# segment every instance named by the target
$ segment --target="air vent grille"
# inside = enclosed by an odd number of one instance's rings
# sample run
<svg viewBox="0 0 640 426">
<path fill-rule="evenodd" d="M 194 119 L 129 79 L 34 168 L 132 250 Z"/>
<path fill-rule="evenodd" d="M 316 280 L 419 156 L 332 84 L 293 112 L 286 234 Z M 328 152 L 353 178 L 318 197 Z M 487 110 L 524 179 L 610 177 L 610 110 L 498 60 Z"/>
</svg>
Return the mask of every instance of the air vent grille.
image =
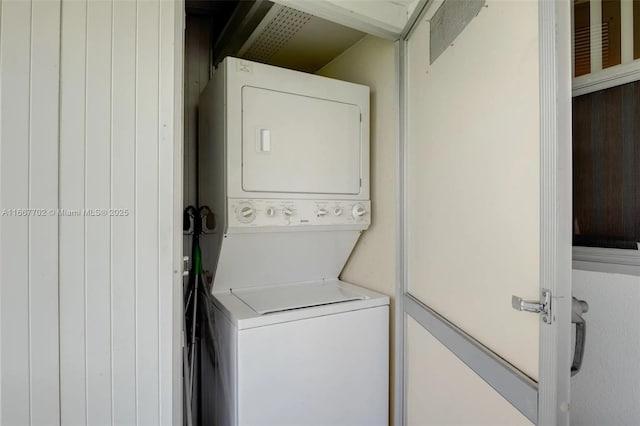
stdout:
<svg viewBox="0 0 640 426">
<path fill-rule="evenodd" d="M 261 62 L 268 62 L 270 58 L 274 55 L 311 19 L 312 15 L 284 6 L 279 11 L 275 17 L 271 20 L 251 46 L 243 56 L 246 59 Z"/>
</svg>

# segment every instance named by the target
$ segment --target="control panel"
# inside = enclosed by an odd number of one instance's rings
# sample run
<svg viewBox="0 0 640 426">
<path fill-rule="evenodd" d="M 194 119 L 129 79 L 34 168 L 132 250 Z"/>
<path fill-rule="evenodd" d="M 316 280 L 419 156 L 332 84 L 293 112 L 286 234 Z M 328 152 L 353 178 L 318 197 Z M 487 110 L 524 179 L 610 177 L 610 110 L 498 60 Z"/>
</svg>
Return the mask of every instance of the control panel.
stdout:
<svg viewBox="0 0 640 426">
<path fill-rule="evenodd" d="M 326 200 L 298 200 L 276 199 L 228 199 L 228 206 L 229 226 L 238 227 L 293 227 L 327 225 L 331 226 L 348 225 L 358 225 L 365 229 L 371 223 L 370 212 L 370 201 Z"/>
</svg>

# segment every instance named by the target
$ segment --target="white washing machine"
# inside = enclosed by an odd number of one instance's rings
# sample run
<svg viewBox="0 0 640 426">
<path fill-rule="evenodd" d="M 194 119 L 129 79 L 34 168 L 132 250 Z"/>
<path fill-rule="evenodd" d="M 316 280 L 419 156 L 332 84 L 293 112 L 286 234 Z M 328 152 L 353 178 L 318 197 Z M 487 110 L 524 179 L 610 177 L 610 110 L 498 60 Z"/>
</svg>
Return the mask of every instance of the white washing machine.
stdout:
<svg viewBox="0 0 640 426">
<path fill-rule="evenodd" d="M 370 224 L 369 177 L 369 89 L 363 86 L 232 58 L 223 60 L 200 99 L 200 204 L 209 206 L 216 218 L 213 233 L 202 238 L 204 267 L 215 272 L 212 290 L 214 307 L 216 352 L 213 383 L 214 413 L 207 423 L 228 426 L 388 425 L 389 297 L 337 279 L 359 237 Z"/>
</svg>

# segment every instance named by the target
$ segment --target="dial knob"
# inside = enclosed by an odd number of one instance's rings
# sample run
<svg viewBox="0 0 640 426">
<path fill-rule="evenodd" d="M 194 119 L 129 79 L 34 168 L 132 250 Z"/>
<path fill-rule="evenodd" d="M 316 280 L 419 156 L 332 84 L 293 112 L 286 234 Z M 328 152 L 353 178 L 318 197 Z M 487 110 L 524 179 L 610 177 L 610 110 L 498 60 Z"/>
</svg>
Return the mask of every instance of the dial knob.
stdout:
<svg viewBox="0 0 640 426">
<path fill-rule="evenodd" d="M 268 207 L 265 212 L 268 217 L 272 217 L 275 216 L 276 211 L 275 210 L 273 207 Z"/>
<path fill-rule="evenodd" d="M 318 217 L 323 217 L 327 215 L 328 213 L 327 209 L 321 208 L 316 211 Z"/>
<path fill-rule="evenodd" d="M 237 217 L 240 222 L 247 223 L 252 222 L 255 218 L 255 210 L 250 203 L 243 203 L 238 206 L 236 211 Z"/>
<path fill-rule="evenodd" d="M 352 210 L 352 214 L 354 218 L 359 218 L 364 216 L 367 212 L 365 208 L 361 205 L 360 204 L 356 204 L 353 208 Z"/>
<path fill-rule="evenodd" d="M 337 216 L 341 216 L 343 213 L 343 209 L 339 207 L 336 207 L 333 211 L 334 215 Z"/>
<path fill-rule="evenodd" d="M 286 216 L 288 217 L 293 216 L 294 213 L 293 209 L 287 208 L 283 208 L 282 213 Z"/>
</svg>

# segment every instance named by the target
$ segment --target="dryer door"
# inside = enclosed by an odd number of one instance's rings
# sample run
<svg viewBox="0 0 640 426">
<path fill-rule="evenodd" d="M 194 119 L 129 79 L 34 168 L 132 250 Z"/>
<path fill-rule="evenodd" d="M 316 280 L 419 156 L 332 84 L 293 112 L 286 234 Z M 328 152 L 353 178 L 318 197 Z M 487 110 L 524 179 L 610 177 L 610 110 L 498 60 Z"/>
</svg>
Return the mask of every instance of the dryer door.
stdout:
<svg viewBox="0 0 640 426">
<path fill-rule="evenodd" d="M 242 184 L 244 191 L 253 192 L 321 193 L 328 194 L 358 194 L 360 190 L 361 166 L 361 109 L 355 105 L 259 88 L 245 86 L 242 90 L 242 121 L 243 155 Z"/>
</svg>

